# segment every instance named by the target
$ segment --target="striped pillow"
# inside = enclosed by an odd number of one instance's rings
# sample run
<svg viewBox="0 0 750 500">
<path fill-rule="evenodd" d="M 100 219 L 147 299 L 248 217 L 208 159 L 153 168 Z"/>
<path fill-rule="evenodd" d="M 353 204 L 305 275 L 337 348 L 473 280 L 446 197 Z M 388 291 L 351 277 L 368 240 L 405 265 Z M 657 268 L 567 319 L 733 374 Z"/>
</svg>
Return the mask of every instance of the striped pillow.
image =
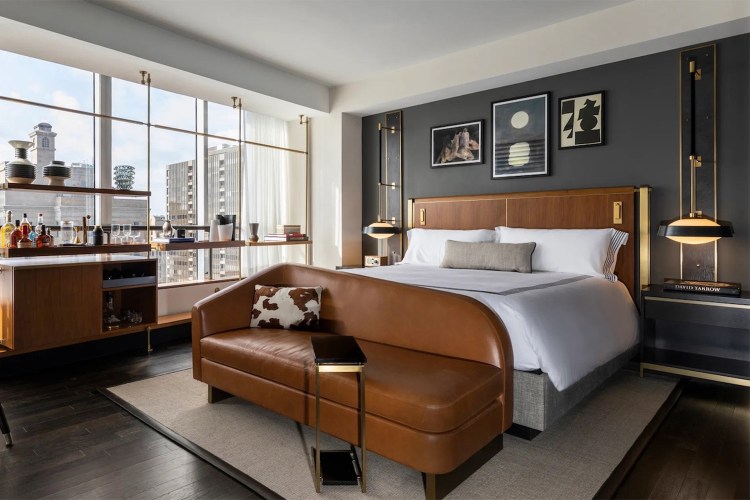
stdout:
<svg viewBox="0 0 750 500">
<path fill-rule="evenodd" d="M 605 278 L 610 281 L 614 282 L 618 281 L 618 277 L 614 273 L 617 260 L 617 255 L 621 246 L 625 245 L 628 241 L 629 235 L 628 233 L 614 229 L 612 229 L 612 233 L 603 268 Z"/>
</svg>

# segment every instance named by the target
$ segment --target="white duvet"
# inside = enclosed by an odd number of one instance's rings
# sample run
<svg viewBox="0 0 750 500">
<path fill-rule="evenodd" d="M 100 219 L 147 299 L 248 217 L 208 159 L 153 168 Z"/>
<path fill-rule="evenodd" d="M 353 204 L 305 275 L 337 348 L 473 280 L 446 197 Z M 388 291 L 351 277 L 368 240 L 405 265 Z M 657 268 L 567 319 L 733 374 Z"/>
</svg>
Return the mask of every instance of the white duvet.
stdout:
<svg viewBox="0 0 750 500">
<path fill-rule="evenodd" d="M 551 381 L 558 390 L 564 390 L 594 369 L 629 349 L 637 342 L 638 315 L 635 306 L 625 286 L 621 283 L 589 276 L 554 272 L 536 272 L 529 274 L 507 272 L 442 268 L 430 266 L 407 264 L 348 271 L 354 273 L 402 283 L 439 289 L 473 297 L 491 308 L 505 324 L 512 344 L 515 369 L 527 371 L 540 370 L 548 374 Z"/>
</svg>

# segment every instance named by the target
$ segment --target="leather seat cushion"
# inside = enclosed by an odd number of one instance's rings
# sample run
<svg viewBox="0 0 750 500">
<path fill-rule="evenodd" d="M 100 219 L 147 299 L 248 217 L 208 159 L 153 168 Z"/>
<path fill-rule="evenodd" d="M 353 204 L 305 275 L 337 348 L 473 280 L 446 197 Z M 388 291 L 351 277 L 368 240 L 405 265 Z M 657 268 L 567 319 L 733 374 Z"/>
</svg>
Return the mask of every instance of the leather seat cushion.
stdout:
<svg viewBox="0 0 750 500">
<path fill-rule="evenodd" d="M 487 364 L 421 352 L 357 339 L 367 358 L 365 369 L 365 399 L 367 412 L 425 432 L 447 432 L 457 428 L 485 408 L 500 396 L 502 388 L 502 370 Z M 204 358 L 312 394 L 315 390 L 315 367 L 310 337 L 328 333 L 252 328 L 210 335 L 201 339 L 201 353 Z M 320 381 L 321 397 L 354 408 L 358 406 L 358 391 L 355 373 L 322 373 Z"/>
</svg>

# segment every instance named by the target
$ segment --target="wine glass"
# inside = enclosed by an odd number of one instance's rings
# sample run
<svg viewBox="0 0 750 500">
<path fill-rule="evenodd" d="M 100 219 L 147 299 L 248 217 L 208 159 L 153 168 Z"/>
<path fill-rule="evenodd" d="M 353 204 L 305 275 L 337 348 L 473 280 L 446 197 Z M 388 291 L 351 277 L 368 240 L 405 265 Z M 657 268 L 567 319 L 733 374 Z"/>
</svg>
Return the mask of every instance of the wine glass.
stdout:
<svg viewBox="0 0 750 500">
<path fill-rule="evenodd" d="M 132 233 L 132 225 L 130 224 L 124 224 L 120 226 L 122 230 L 124 243 L 130 243 L 130 237 Z"/>
<path fill-rule="evenodd" d="M 113 244 L 117 244 L 117 243 L 120 238 L 120 233 L 121 229 L 119 224 L 112 224 L 111 227 L 111 236 L 112 242 Z"/>
</svg>

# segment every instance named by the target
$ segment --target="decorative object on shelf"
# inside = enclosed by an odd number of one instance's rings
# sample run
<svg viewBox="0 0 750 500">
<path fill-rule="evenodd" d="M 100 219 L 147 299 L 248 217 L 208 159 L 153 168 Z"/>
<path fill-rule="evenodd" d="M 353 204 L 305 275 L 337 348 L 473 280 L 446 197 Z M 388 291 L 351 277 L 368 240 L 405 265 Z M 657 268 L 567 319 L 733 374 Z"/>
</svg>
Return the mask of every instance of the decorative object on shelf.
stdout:
<svg viewBox="0 0 750 500">
<path fill-rule="evenodd" d="M 186 230 L 183 228 L 180 228 L 176 229 L 176 237 L 179 238 L 185 238 L 186 236 Z"/>
<path fill-rule="evenodd" d="M 256 242 L 259 241 L 258 231 L 259 227 L 259 223 L 250 223 L 248 224 L 249 228 L 249 232 L 248 241 L 252 242 Z"/>
<path fill-rule="evenodd" d="M 210 221 L 209 230 L 209 241 L 214 242 L 219 241 L 219 237 L 218 230 L 220 223 L 219 219 L 214 219 Z"/>
<path fill-rule="evenodd" d="M 166 219 L 162 227 L 162 237 L 164 238 L 168 238 L 172 237 L 173 233 L 173 227 L 170 220 Z"/>
<path fill-rule="evenodd" d="M 16 183 L 27 184 L 33 183 L 36 177 L 35 172 L 35 165 L 27 159 L 28 149 L 33 146 L 32 142 L 21 140 L 10 140 L 9 145 L 15 149 L 15 159 L 8 162 L 5 167 L 5 176 L 7 181 Z"/>
<path fill-rule="evenodd" d="M 599 146 L 604 144 L 604 91 L 561 98 L 559 100 L 559 149 L 564 149 L 591 146 Z"/>
<path fill-rule="evenodd" d="M 544 175 L 549 175 L 549 92 L 537 95 L 502 101 L 493 103 L 493 156 L 492 179 L 512 177 Z"/>
<path fill-rule="evenodd" d="M 222 226 L 231 224 L 232 228 L 230 237 L 231 236 L 229 240 L 221 240 L 224 241 L 235 241 L 235 233 L 234 229 L 236 225 L 237 217 L 235 214 L 226 215 L 218 214 L 217 218 L 219 221 L 219 225 Z"/>
<path fill-rule="evenodd" d="M 476 164 L 484 163 L 483 154 L 483 120 L 474 121 L 431 128 L 431 167 L 441 167 Z"/>
<path fill-rule="evenodd" d="M 715 125 L 716 79 L 715 46 L 710 45 L 680 52 L 680 132 L 681 136 L 680 165 L 680 212 L 684 214 L 672 220 L 661 221 L 657 234 L 681 243 L 681 280 L 716 281 L 716 241 L 721 238 L 733 236 L 734 232 L 731 222 L 716 219 L 716 130 Z M 688 213 L 684 213 L 685 197 L 689 200 Z M 699 204 L 715 216 L 708 215 L 698 208 Z M 682 181 L 689 175 L 689 187 Z M 689 126 L 683 127 L 687 121 Z"/>
<path fill-rule="evenodd" d="M 65 181 L 71 177 L 71 171 L 70 167 L 65 166 L 65 162 L 56 160 L 43 168 L 43 176 L 48 179 L 48 185 L 53 186 L 65 186 Z"/>
<path fill-rule="evenodd" d="M 385 125 L 378 123 L 379 143 L 379 167 L 377 189 L 378 205 L 377 220 L 363 228 L 363 233 L 378 240 L 378 254 L 386 256 L 392 251 L 401 252 L 402 244 L 401 238 L 389 240 L 393 236 L 401 233 L 400 223 L 402 218 L 402 201 L 401 197 L 402 165 L 401 137 L 402 133 L 401 123 L 402 111 L 393 111 L 385 114 Z"/>
<path fill-rule="evenodd" d="M 116 189 L 123 190 L 132 190 L 134 186 L 135 168 L 130 165 L 116 165 L 114 168 L 114 177 Z"/>
</svg>

